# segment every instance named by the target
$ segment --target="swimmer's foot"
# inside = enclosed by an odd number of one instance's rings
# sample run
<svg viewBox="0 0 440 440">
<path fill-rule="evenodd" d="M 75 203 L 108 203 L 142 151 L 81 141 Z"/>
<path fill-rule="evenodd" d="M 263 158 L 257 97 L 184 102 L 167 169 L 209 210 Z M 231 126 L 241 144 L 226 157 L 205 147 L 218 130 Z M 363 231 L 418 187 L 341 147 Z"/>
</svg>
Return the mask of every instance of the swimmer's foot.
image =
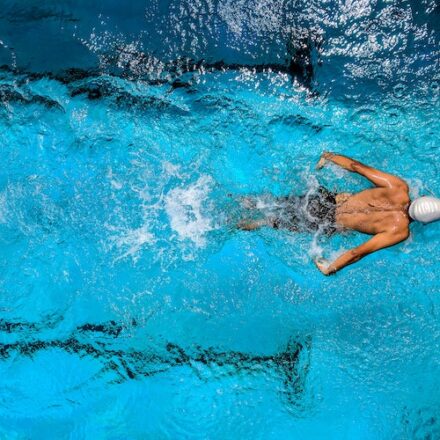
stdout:
<svg viewBox="0 0 440 440">
<path fill-rule="evenodd" d="M 268 225 L 268 224 L 267 220 L 251 221 L 253 220 L 242 220 L 237 224 L 237 228 L 246 231 L 252 231 Z"/>
</svg>

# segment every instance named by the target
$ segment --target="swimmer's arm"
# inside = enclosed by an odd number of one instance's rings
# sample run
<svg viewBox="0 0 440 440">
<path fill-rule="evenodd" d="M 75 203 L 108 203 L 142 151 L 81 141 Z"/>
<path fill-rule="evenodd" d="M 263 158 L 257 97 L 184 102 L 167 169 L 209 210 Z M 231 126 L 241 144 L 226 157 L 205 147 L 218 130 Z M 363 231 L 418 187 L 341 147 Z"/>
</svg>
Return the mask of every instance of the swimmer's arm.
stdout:
<svg viewBox="0 0 440 440">
<path fill-rule="evenodd" d="M 346 252 L 329 265 L 325 265 L 322 261 L 314 261 L 318 268 L 325 275 L 330 275 L 349 265 L 358 261 L 367 255 L 384 248 L 392 246 L 408 238 L 410 232 L 406 231 L 397 234 L 388 232 L 380 233 L 361 245 L 351 250 Z"/>
<path fill-rule="evenodd" d="M 328 160 L 343 168 L 348 171 L 357 173 L 368 179 L 375 185 L 379 187 L 394 188 L 398 187 L 407 190 L 409 189 L 405 181 L 391 174 L 386 173 L 368 166 L 345 156 L 327 152 L 324 152 L 317 166 L 318 170 L 323 167 Z"/>
</svg>

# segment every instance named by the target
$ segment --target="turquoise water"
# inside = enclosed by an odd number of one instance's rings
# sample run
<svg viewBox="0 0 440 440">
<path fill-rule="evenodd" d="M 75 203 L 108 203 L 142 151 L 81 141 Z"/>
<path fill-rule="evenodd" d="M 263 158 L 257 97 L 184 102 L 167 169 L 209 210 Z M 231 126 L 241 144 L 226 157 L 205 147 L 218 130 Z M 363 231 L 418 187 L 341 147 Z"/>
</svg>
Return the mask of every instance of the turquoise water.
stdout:
<svg viewBox="0 0 440 440">
<path fill-rule="evenodd" d="M 439 272 L 440 224 L 412 225 L 409 241 L 370 256 L 332 277 L 321 276 L 311 259 L 319 255 L 330 259 L 367 238 L 355 233 L 332 238 L 264 229 L 249 234 L 233 228 L 241 213 L 236 199 L 244 195 L 304 193 L 315 190 L 319 183 L 338 191 L 354 191 L 369 186 L 368 182 L 331 166 L 318 172 L 314 167 L 322 151 L 336 151 L 406 178 L 413 196 L 440 192 L 438 156 L 439 135 L 439 90 L 433 52 L 421 53 L 415 37 L 413 61 L 407 68 L 375 76 L 380 54 L 372 56 L 370 70 L 362 56 L 350 65 L 329 60 L 338 47 L 334 42 L 325 48 L 323 70 L 317 70 L 311 85 L 281 69 L 239 67 L 176 72 L 164 67 L 142 75 L 130 64 L 130 74 L 117 72 L 96 46 L 96 35 L 87 40 L 87 50 L 98 55 L 99 65 L 89 69 L 73 50 L 71 66 L 84 70 L 65 72 L 56 55 L 45 62 L 30 50 L 19 49 L 23 37 L 17 35 L 14 57 L 0 71 L 0 437 L 7 439 L 49 438 L 96 439 L 434 439 L 440 437 Z M 230 63 L 240 61 L 238 43 L 230 42 L 218 50 Z M 87 25 L 65 18 L 49 22 L 48 30 Z M 211 50 L 208 39 L 222 38 L 212 33 L 194 51 Z M 251 49 L 243 52 L 243 65 L 258 57 Z M 20 26 L 30 18 L 11 7 Z M 270 17 L 266 9 L 261 14 L 263 25 Z M 47 19 L 47 11 L 30 25 Z M 429 31 L 425 43 L 438 35 Z M 439 29 L 434 19 L 426 27 Z"/>
</svg>

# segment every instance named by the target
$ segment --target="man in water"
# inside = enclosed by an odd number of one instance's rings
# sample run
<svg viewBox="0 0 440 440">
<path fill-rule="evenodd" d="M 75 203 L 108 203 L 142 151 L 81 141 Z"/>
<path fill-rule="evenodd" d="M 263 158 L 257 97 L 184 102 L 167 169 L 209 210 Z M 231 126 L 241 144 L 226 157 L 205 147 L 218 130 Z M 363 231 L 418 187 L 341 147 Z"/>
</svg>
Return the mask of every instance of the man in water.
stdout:
<svg viewBox="0 0 440 440">
<path fill-rule="evenodd" d="M 440 219 L 440 200 L 433 197 L 421 197 L 411 202 L 407 182 L 393 175 L 388 174 L 341 155 L 325 152 L 321 157 L 316 167 L 321 170 L 329 161 L 348 171 L 358 173 L 372 182 L 376 187 L 353 194 L 344 193 L 334 194 L 320 187 L 317 194 L 302 196 L 290 196 L 276 199 L 276 208 L 274 214 L 261 220 L 240 222 L 238 228 L 250 231 L 266 225 L 275 228 L 283 228 L 298 232 L 307 231 L 312 232 L 321 231 L 329 235 L 344 230 L 353 230 L 374 236 L 359 246 L 344 253 L 334 261 L 329 263 L 322 259 L 315 260 L 315 264 L 324 275 L 333 274 L 346 266 L 356 262 L 365 256 L 381 249 L 392 246 L 407 239 L 409 235 L 409 224 L 413 219 L 426 223 Z"/>
</svg>

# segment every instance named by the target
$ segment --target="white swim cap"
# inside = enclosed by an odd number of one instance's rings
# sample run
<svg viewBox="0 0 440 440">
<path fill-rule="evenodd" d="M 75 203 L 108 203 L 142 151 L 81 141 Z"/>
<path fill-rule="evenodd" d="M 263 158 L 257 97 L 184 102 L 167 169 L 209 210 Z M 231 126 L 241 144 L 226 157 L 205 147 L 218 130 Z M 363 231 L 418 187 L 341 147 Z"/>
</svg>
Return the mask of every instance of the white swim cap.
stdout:
<svg viewBox="0 0 440 440">
<path fill-rule="evenodd" d="M 409 210 L 409 214 L 411 218 L 415 220 L 420 222 L 427 223 L 435 221 L 440 219 L 440 199 L 434 197 L 428 196 L 424 196 L 416 199 L 410 204 Z"/>
</svg>

